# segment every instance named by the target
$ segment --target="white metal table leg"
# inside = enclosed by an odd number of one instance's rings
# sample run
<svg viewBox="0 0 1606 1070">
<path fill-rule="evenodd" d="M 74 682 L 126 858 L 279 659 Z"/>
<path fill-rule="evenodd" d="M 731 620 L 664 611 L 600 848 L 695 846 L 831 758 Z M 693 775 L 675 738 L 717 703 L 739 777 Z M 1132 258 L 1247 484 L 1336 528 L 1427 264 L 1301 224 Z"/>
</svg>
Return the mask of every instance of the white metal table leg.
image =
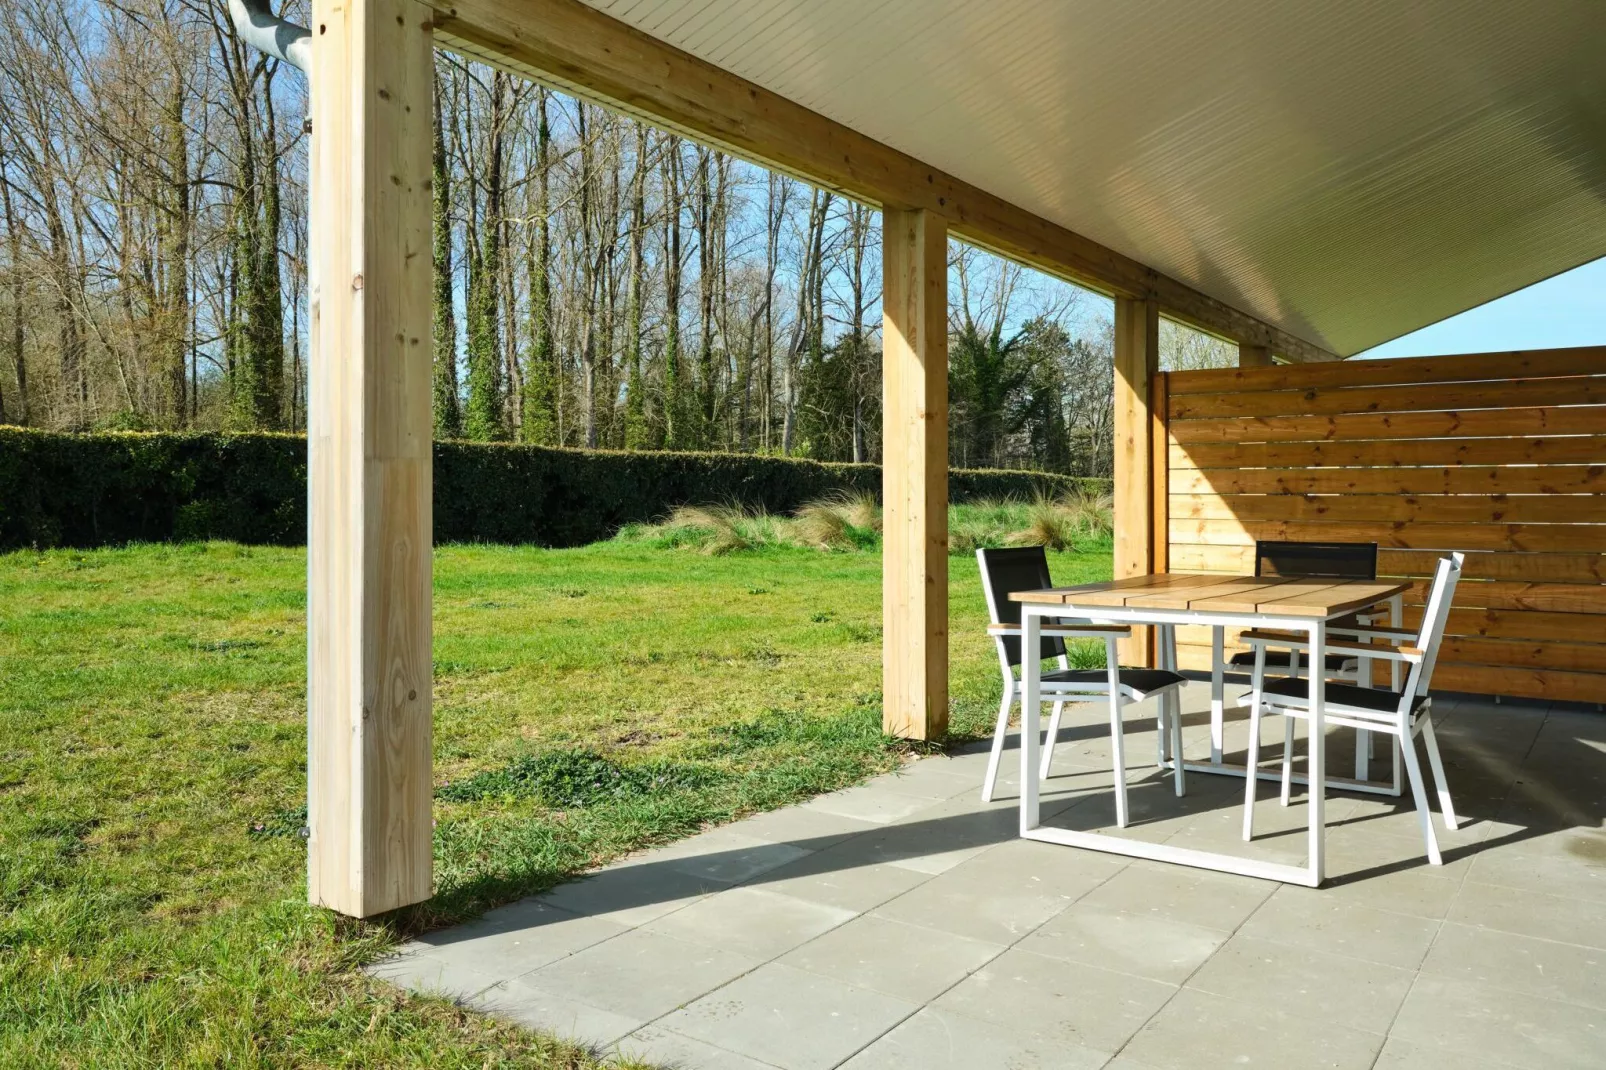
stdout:
<svg viewBox="0 0 1606 1070">
<path fill-rule="evenodd" d="M 1309 631 L 1312 671 L 1309 678 L 1310 712 L 1309 765 L 1309 835 L 1308 860 L 1311 887 L 1319 887 L 1325 878 L 1325 801 L 1326 781 L 1325 758 L 1325 710 L 1326 672 L 1317 670 L 1318 660 L 1325 649 L 1327 623 L 1324 618 L 1312 622 Z"/>
<path fill-rule="evenodd" d="M 1391 779 L 1392 795 L 1399 796 L 1403 794 L 1402 775 L 1402 749 L 1404 741 L 1400 738 L 1391 738 Z M 1389 598 L 1390 612 L 1390 627 L 1401 628 L 1403 619 L 1403 595 L 1396 595 Z M 1391 688 L 1397 692 L 1403 687 L 1403 662 L 1391 661 Z"/>
<path fill-rule="evenodd" d="M 1211 721 L 1211 764 L 1219 764 L 1223 761 L 1224 738 L 1224 626 L 1218 624 L 1212 627 Z"/>
<path fill-rule="evenodd" d="M 1022 606 L 1022 677 L 1020 827 L 1023 836 L 1040 824 L 1040 781 L 1038 771 L 1041 724 L 1041 657 L 1035 656 L 1041 649 L 1041 614 L 1031 606 Z"/>
<path fill-rule="evenodd" d="M 1127 798 L 1124 767 L 1124 728 L 1119 680 L 1118 652 L 1115 638 L 1106 638 L 1106 648 L 1108 677 L 1116 822 L 1118 827 L 1125 828 L 1128 820 Z"/>
</svg>

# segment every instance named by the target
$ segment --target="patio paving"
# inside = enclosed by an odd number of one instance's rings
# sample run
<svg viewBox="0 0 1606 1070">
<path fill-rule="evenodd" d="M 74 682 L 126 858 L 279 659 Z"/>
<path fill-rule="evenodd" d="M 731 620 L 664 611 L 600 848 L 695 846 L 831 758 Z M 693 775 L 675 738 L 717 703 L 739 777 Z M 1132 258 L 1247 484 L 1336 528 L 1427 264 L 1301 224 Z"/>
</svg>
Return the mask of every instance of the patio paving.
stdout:
<svg viewBox="0 0 1606 1070">
<path fill-rule="evenodd" d="M 1318 891 L 1017 839 L 1018 752 L 1010 745 L 996 802 L 978 802 L 986 746 L 919 761 L 868 784 L 697 835 L 410 944 L 372 971 L 393 983 L 666 1067 L 714 1070 L 798 1070 L 980 1067 L 1151 1070 L 1232 1066 L 1458 1069 L 1606 1067 L 1606 717 L 1584 706 L 1437 696 L 1435 714 L 1462 829 L 1440 834 L 1446 865 L 1428 866 L 1409 804 L 1338 792 L 1328 794 L 1329 884 Z M 1304 860 L 1304 799 L 1280 807 L 1273 782 L 1261 782 L 1255 844 L 1240 841 L 1241 779 L 1190 774 L 1188 797 L 1177 801 L 1152 765 L 1131 769 L 1132 835 L 1295 862 Z M 1044 823 L 1101 830 L 1111 823 L 1103 707 L 1071 707 L 1044 800 Z M 1189 757 L 1208 752 L 1205 685 L 1185 689 Z M 1128 762 L 1153 761 L 1153 723 L 1139 707 L 1129 723 Z M 1352 732 L 1332 733 L 1330 770 L 1348 769 Z M 1243 751 L 1245 723 L 1230 721 L 1227 751 Z"/>
</svg>

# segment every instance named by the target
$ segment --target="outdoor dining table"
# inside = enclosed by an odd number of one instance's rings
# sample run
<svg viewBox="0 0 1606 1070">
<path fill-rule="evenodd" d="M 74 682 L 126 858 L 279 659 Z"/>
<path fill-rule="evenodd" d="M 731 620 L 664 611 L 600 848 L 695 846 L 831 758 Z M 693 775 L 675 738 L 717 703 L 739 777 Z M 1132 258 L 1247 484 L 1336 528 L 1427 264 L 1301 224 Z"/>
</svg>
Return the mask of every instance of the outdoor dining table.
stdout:
<svg viewBox="0 0 1606 1070">
<path fill-rule="evenodd" d="M 1293 632 L 1311 653 L 1310 693 L 1311 717 L 1307 782 L 1310 786 L 1307 865 L 1298 866 L 1103 833 L 1042 826 L 1038 769 L 1041 728 L 1041 661 L 1027 657 L 1022 665 L 1022 697 L 1020 831 L 1022 838 L 1317 887 L 1323 882 L 1325 867 L 1324 828 L 1325 790 L 1334 780 L 1326 775 L 1324 728 L 1326 682 L 1322 656 L 1330 623 L 1387 602 L 1393 627 L 1399 626 L 1403 594 L 1412 586 L 1406 582 L 1180 574 L 1172 573 L 1141 576 L 1088 585 L 1012 593 L 1011 599 L 1021 604 L 1023 650 L 1039 650 L 1043 617 L 1089 619 L 1102 623 L 1155 625 L 1161 630 L 1156 644 L 1161 668 L 1176 669 L 1175 626 L 1205 625 L 1213 628 L 1213 666 L 1211 680 L 1211 760 L 1207 763 L 1188 763 L 1180 753 L 1170 756 L 1186 770 L 1237 776 L 1249 775 L 1247 768 L 1223 761 L 1224 687 L 1222 649 L 1226 627 Z M 1337 782 L 1346 788 L 1392 794 L 1400 791 L 1397 769 L 1392 786 L 1365 780 L 1365 746 L 1357 741 L 1357 779 Z"/>
</svg>

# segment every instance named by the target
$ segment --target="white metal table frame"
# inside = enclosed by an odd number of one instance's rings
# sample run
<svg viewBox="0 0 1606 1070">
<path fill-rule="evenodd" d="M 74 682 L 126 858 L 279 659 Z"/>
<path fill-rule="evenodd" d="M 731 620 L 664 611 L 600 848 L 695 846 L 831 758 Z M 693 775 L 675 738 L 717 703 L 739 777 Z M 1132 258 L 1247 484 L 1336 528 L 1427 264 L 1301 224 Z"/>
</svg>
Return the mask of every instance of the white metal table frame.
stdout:
<svg viewBox="0 0 1606 1070">
<path fill-rule="evenodd" d="M 1326 786 L 1325 723 L 1326 673 L 1318 672 L 1330 622 L 1354 611 L 1348 608 L 1325 617 L 1285 616 L 1261 612 L 1161 609 L 1066 602 L 1042 603 L 1021 601 L 1023 651 L 1039 650 L 1043 617 L 1091 618 L 1101 622 L 1158 625 L 1167 631 L 1158 647 L 1174 660 L 1171 630 L 1177 625 L 1211 625 L 1218 647 L 1225 627 L 1276 629 L 1307 636 L 1311 653 L 1309 771 L 1304 782 L 1310 785 L 1307 865 L 1298 866 L 1100 833 L 1042 826 L 1038 770 L 1041 729 L 1041 661 L 1025 657 L 1022 667 L 1022 695 L 1020 831 L 1022 838 L 1319 888 L 1325 877 L 1325 794 Z M 1247 770 L 1220 762 L 1224 697 L 1221 659 L 1217 656 L 1212 676 L 1212 763 L 1184 763 L 1184 770 L 1244 776 Z M 1398 622 L 1400 595 L 1390 599 L 1393 619 Z M 1355 783 L 1354 788 L 1377 791 L 1381 788 Z"/>
</svg>

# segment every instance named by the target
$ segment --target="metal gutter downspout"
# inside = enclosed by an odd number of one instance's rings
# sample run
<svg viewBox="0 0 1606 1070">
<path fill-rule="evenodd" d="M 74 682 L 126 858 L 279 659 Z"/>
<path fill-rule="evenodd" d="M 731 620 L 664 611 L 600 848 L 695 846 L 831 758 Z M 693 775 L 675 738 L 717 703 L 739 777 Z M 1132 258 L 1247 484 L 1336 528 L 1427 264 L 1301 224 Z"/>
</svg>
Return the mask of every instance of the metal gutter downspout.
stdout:
<svg viewBox="0 0 1606 1070">
<path fill-rule="evenodd" d="M 228 7 L 235 30 L 246 43 L 307 73 L 311 63 L 310 31 L 305 27 L 293 23 L 273 14 L 269 6 L 269 0 L 228 0 Z"/>
</svg>

